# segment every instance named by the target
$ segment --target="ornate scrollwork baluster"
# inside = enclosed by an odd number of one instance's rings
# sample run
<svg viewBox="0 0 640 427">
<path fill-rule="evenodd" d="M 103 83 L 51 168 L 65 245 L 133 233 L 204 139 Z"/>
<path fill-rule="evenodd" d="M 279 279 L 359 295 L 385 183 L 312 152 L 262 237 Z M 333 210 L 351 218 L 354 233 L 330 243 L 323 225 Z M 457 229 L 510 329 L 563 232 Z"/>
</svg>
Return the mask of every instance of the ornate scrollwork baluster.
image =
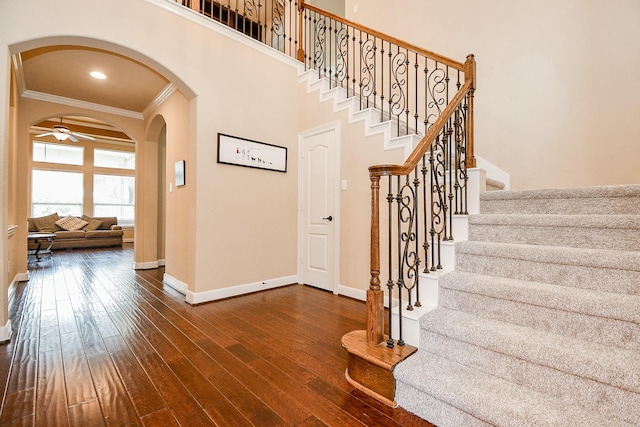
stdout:
<svg viewBox="0 0 640 427">
<path fill-rule="evenodd" d="M 272 0 L 272 9 L 271 32 L 271 46 L 276 49 L 282 52 L 285 52 L 286 32 L 286 28 L 284 20 L 285 12 L 285 0 Z M 289 37 L 289 41 L 291 41 L 291 37 Z"/>
<path fill-rule="evenodd" d="M 456 183 L 457 193 L 456 198 L 458 202 L 456 207 L 457 213 L 465 215 L 468 214 L 467 207 L 467 185 L 468 179 L 466 155 L 466 137 L 467 133 L 466 128 L 467 105 L 466 100 L 457 110 L 457 115 L 455 135 L 456 145 Z"/>
<path fill-rule="evenodd" d="M 397 124 L 398 134 L 400 134 L 400 116 L 406 109 L 406 95 L 405 90 L 406 78 L 408 70 L 408 65 L 406 51 L 401 51 L 399 47 L 395 54 L 389 53 L 390 57 L 390 74 L 392 78 L 390 86 L 390 92 L 388 101 L 389 105 L 389 113 L 391 117 L 395 116 L 397 120 Z"/>
<path fill-rule="evenodd" d="M 439 67 L 436 61 L 434 70 L 428 71 L 425 68 L 425 73 L 427 73 L 427 104 L 429 112 L 426 116 L 426 129 L 428 130 L 437 120 L 446 104 L 446 78 L 447 78 L 445 69 Z"/>
<path fill-rule="evenodd" d="M 313 62 L 313 66 L 318 72 L 319 79 L 322 77 L 322 70 L 324 66 L 326 70 L 325 60 L 326 58 L 325 50 L 326 38 L 326 21 L 323 15 L 320 15 L 319 19 L 316 13 L 313 20 L 315 37 L 314 37 Z"/>
<path fill-rule="evenodd" d="M 441 241 L 447 240 L 446 234 L 447 226 L 447 208 L 446 173 L 447 131 L 443 130 L 431 147 L 430 159 L 431 179 L 431 191 L 432 195 L 431 208 L 431 229 L 430 231 L 432 239 L 432 263 L 431 270 L 441 269 Z"/>
<path fill-rule="evenodd" d="M 360 88 L 361 104 L 363 108 L 369 108 L 370 98 L 375 92 L 375 81 L 373 72 L 375 65 L 375 57 L 377 49 L 375 38 L 370 38 L 367 34 L 367 38 L 360 42 L 361 65 L 360 74 Z"/>
<path fill-rule="evenodd" d="M 335 27 L 335 38 L 337 57 L 334 77 L 336 84 L 344 87 L 345 80 L 348 84 L 349 75 L 348 77 L 348 46 L 349 36 L 348 27 L 345 25 L 340 25 L 340 28 Z"/>
</svg>

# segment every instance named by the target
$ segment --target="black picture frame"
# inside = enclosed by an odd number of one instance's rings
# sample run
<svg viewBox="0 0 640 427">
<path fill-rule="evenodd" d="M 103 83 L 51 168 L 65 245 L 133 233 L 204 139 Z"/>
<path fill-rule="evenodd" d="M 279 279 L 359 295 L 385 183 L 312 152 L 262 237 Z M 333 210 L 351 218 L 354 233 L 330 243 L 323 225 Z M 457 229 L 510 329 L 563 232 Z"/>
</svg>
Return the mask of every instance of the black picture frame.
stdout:
<svg viewBox="0 0 640 427">
<path fill-rule="evenodd" d="M 239 137 L 218 133 L 217 140 L 217 163 L 255 168 L 287 173 L 287 147 L 284 147 Z"/>
</svg>

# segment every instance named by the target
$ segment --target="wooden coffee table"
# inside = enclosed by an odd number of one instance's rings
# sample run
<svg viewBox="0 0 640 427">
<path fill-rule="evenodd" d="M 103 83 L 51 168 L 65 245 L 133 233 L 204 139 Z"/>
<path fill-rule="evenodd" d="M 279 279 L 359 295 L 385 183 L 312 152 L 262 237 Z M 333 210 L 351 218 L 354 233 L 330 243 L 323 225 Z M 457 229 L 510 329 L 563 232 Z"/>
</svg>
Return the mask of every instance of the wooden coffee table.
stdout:
<svg viewBox="0 0 640 427">
<path fill-rule="evenodd" d="M 27 237 L 28 237 L 28 241 L 36 243 L 37 247 L 34 254 L 38 262 L 40 259 L 40 253 L 46 253 L 51 254 L 51 247 L 53 246 L 55 239 L 55 233 L 29 233 Z M 46 244 L 46 248 L 44 247 Z"/>
</svg>

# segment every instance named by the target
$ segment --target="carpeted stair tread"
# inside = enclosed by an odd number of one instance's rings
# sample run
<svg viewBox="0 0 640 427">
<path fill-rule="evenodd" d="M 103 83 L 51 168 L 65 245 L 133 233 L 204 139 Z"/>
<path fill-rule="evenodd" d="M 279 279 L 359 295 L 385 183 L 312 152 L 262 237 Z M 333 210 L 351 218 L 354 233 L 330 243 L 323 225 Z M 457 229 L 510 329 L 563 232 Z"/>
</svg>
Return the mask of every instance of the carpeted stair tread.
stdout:
<svg viewBox="0 0 640 427">
<path fill-rule="evenodd" d="M 469 215 L 469 224 L 486 225 L 507 225 L 528 226 L 586 228 L 621 229 L 635 229 L 640 230 L 640 216 L 636 215 L 589 215 L 531 214 L 482 214 L 482 215 Z"/>
<path fill-rule="evenodd" d="M 455 271 L 442 276 L 439 283 L 441 288 L 451 289 L 508 300 L 557 309 L 640 324 L 640 296 L 585 289 L 579 289 L 545 283 L 468 273 Z"/>
<path fill-rule="evenodd" d="M 538 245 L 558 246 L 629 251 L 640 251 L 640 216 L 636 215 L 551 215 L 488 214 L 469 216 L 469 240 Z"/>
<path fill-rule="evenodd" d="M 495 213 L 510 213 L 563 214 L 582 214 L 587 215 L 595 213 L 602 215 L 629 214 L 634 214 L 640 211 L 640 185 L 618 185 L 616 186 L 588 187 L 579 188 L 507 191 L 488 191 L 480 194 L 480 212 L 484 214 Z"/>
<path fill-rule="evenodd" d="M 396 397 L 401 406 L 419 415 L 425 410 L 418 390 L 441 401 L 490 425 L 501 426 L 627 426 L 632 425 L 617 418 L 596 413 L 581 407 L 566 404 L 553 397 L 526 388 L 504 380 L 469 368 L 426 351 L 422 350 L 397 366 L 395 374 L 398 381 Z M 458 425 L 445 419 L 438 427 L 446 427 Z"/>
<path fill-rule="evenodd" d="M 578 248 L 502 243 L 488 242 L 464 241 L 457 244 L 455 253 L 462 253 L 504 258 L 510 258 L 554 264 L 559 264 L 602 268 L 619 269 L 640 272 L 640 252 L 634 251 L 617 251 L 602 249 Z"/>
<path fill-rule="evenodd" d="M 444 308 L 438 308 L 425 315 L 420 321 L 421 328 L 448 336 L 454 339 L 555 369 L 559 371 L 587 378 L 640 394 L 640 358 L 637 352 L 574 339 L 521 326 L 484 318 L 469 314 Z"/>
<path fill-rule="evenodd" d="M 640 185 L 636 184 L 631 184 L 627 185 L 617 185 L 567 188 L 545 189 L 515 190 L 499 192 L 484 193 L 480 194 L 481 200 L 503 200 L 516 199 L 521 200 L 544 199 L 577 199 L 625 197 L 640 197 Z"/>
<path fill-rule="evenodd" d="M 461 311 L 485 318 L 511 323 L 569 337 L 621 348 L 636 351 L 640 358 L 640 296 L 589 290 L 506 278 L 459 272 L 451 272 L 440 279 L 439 306 L 454 310 Z"/>
<path fill-rule="evenodd" d="M 525 280 L 539 281 L 572 287 L 638 295 L 640 291 L 640 251 L 618 251 L 602 249 L 574 248 L 488 242 L 466 241 L 456 244 L 455 270 Z"/>
<path fill-rule="evenodd" d="M 640 412 L 636 410 L 640 405 L 640 394 L 586 378 L 563 372 L 553 368 L 533 363 L 523 359 L 470 344 L 422 328 L 420 338 L 424 346 L 420 351 L 427 351 L 470 368 L 554 397 L 561 400 L 567 404 L 593 408 L 601 414 L 619 417 L 636 425 L 640 425 Z"/>
</svg>

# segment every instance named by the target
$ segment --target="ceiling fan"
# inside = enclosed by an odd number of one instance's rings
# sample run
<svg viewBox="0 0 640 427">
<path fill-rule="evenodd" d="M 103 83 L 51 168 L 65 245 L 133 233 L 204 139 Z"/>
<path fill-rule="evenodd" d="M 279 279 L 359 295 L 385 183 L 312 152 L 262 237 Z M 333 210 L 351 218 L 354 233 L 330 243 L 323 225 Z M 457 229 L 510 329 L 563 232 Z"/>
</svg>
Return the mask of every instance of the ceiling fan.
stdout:
<svg viewBox="0 0 640 427">
<path fill-rule="evenodd" d="M 51 135 L 55 137 L 60 142 L 64 141 L 68 139 L 73 142 L 77 142 L 80 140 L 78 138 L 91 140 L 95 140 L 95 138 L 84 134 L 72 131 L 67 127 L 62 124 L 62 118 L 61 116 L 59 125 L 53 125 L 53 131 L 37 135 L 35 137 L 42 137 Z"/>
</svg>

